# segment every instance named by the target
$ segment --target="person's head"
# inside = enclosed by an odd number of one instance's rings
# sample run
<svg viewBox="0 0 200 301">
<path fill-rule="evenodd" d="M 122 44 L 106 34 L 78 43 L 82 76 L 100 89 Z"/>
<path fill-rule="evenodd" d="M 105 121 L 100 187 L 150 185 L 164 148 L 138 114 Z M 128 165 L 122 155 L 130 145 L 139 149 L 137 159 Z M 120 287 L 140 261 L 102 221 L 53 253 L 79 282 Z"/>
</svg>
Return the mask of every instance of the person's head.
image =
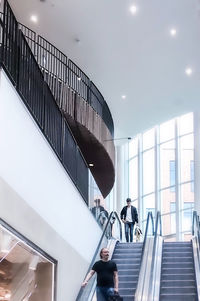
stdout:
<svg viewBox="0 0 200 301">
<path fill-rule="evenodd" d="M 127 198 L 126 203 L 127 201 L 127 206 L 130 207 L 131 205 L 131 199 L 129 198 Z"/>
<path fill-rule="evenodd" d="M 100 252 L 100 257 L 103 261 L 107 261 L 109 258 L 109 250 L 106 248 L 102 248 Z"/>
<path fill-rule="evenodd" d="M 99 208 L 100 204 L 100 199 L 96 199 L 94 200 L 95 206 L 98 206 Z"/>
</svg>

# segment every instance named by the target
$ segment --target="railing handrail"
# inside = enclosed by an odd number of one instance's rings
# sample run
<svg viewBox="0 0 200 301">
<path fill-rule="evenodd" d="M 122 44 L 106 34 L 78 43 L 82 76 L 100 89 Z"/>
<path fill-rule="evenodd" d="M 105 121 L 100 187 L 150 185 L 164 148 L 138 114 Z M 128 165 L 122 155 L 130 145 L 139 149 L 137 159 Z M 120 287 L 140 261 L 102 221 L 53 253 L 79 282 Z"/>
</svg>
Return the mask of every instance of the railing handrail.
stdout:
<svg viewBox="0 0 200 301">
<path fill-rule="evenodd" d="M 152 298 L 153 301 L 154 299 L 155 286 L 157 285 L 156 278 L 155 280 L 156 274 L 156 266 L 157 264 L 155 260 L 156 259 L 156 255 L 158 251 L 159 246 L 158 237 L 161 236 L 162 236 L 162 231 L 161 214 L 159 210 L 156 215 L 155 228 L 154 238 L 152 256 L 152 260 L 150 278 L 150 284 L 149 291 L 148 295 Z"/>
<path fill-rule="evenodd" d="M 21 28 L 15 17 L 7 0 L 4 0 L 4 7 L 3 22 L 0 22 L 1 31 L 0 32 L 0 37 L 2 40 L 0 51 L 0 67 L 2 67 L 6 73 L 22 99 L 37 124 L 58 158 L 76 186 L 87 205 L 88 203 L 88 166 L 64 117 L 47 83 L 44 79 L 44 76 L 28 41 L 25 37 Z M 74 162 L 72 167 L 70 159 L 66 162 L 64 154 L 67 149 L 70 149 L 70 155 Z M 78 176 L 78 168 L 81 168 L 84 172 L 85 176 L 81 182 Z M 67 147 L 68 137 L 73 141 L 74 145 L 73 149 Z M 24 74 L 28 71 L 26 70 L 32 71 L 27 74 L 32 74 L 24 81 Z M 79 165 L 76 158 L 80 159 Z M 59 136 L 57 134 L 59 129 Z M 51 111 L 49 108 L 51 105 Z"/>
<path fill-rule="evenodd" d="M 193 254 L 194 264 L 196 279 L 197 295 L 197 299 L 200 300 L 200 230 L 199 217 L 197 213 L 197 211 L 193 211 L 192 228 L 192 233 L 193 237 L 192 238 Z M 195 230 L 196 227 L 196 232 Z"/>
<path fill-rule="evenodd" d="M 96 100 L 100 105 L 103 112 L 103 107 L 104 107 L 106 111 L 107 109 L 109 114 L 107 114 L 108 118 L 107 118 L 102 114 L 99 113 L 101 112 L 97 112 L 101 117 L 105 123 L 109 130 L 112 136 L 114 135 L 114 125 L 111 113 L 107 103 L 102 94 L 97 87 L 84 71 L 82 71 L 80 67 L 75 63 L 64 53 L 51 43 L 40 35 L 38 34 L 28 27 L 18 22 L 21 28 L 23 27 L 28 30 L 35 34 L 35 41 L 33 37 L 31 37 L 27 36 L 25 32 L 23 32 L 24 36 L 28 39 L 32 41 L 32 43 L 35 43 L 35 46 L 41 47 L 51 55 L 50 51 L 42 45 L 39 44 L 39 40 L 40 38 L 50 45 L 66 58 L 66 63 L 63 62 L 55 53 L 53 54 L 54 58 L 58 60 L 61 63 L 65 65 L 66 69 L 66 75 L 69 69 L 76 77 L 79 82 L 79 74 L 75 73 L 77 72 L 71 68 L 70 64 L 73 64 L 80 72 L 82 76 L 83 74 L 83 78 L 81 77 L 81 80 L 87 88 L 91 91 L 88 93 L 85 100 L 91 105 L 91 93 L 95 96 Z M 70 87 L 71 89 L 75 91 L 79 94 L 81 95 L 81 91 L 77 91 L 73 86 L 70 86 L 69 79 L 68 77 L 68 81 L 67 83 Z M 94 87 L 98 93 L 96 93 L 92 90 L 92 86 L 94 86 Z M 38 53 L 34 53 L 35 56 L 38 57 Z M 59 78 L 59 79 L 63 81 L 64 85 L 66 82 Z M 53 74 L 49 69 L 48 72 Z M 96 110 L 95 106 L 93 109 Z M 57 77 L 56 73 L 54 75 Z M 88 79 L 88 82 L 85 80 Z M 40 66 L 39 61 L 38 64 Z M 99 98 L 97 94 L 99 94 Z"/>
<path fill-rule="evenodd" d="M 117 213 L 114 211 L 112 211 L 109 216 L 108 220 L 102 234 L 96 249 L 91 262 L 87 271 L 86 275 L 87 275 L 93 266 L 96 260 L 96 258 L 100 250 L 101 244 L 103 240 L 107 230 L 110 224 L 111 219 L 113 216 L 114 215 L 119 223 L 120 231 L 120 242 L 122 239 L 122 227 L 121 222 L 119 218 Z M 76 299 L 76 301 L 78 301 L 80 299 L 82 294 L 83 294 L 84 288 L 81 288 Z"/>
<path fill-rule="evenodd" d="M 194 235 L 195 229 L 195 223 L 199 232 L 200 230 L 199 220 L 198 216 L 197 211 L 193 211 L 192 227 L 192 235 Z"/>
<path fill-rule="evenodd" d="M 145 287 L 145 279 L 147 260 L 147 256 L 143 256 L 148 252 L 145 250 L 149 248 L 149 242 L 147 239 L 148 234 L 150 225 L 152 226 L 151 232 L 153 237 L 154 233 L 154 223 L 153 216 L 152 212 L 148 212 L 146 225 L 144 238 L 143 242 L 141 258 L 141 262 L 139 274 L 138 281 L 135 294 L 135 300 L 141 300 Z"/>
<path fill-rule="evenodd" d="M 154 235 L 154 223 L 153 216 L 152 212 L 148 212 L 147 219 L 146 227 L 145 232 L 143 243 L 142 252 L 141 257 L 143 257 L 143 255 L 145 247 L 148 234 L 148 233 L 150 222 L 151 220 L 152 230 L 152 235 Z"/>
</svg>

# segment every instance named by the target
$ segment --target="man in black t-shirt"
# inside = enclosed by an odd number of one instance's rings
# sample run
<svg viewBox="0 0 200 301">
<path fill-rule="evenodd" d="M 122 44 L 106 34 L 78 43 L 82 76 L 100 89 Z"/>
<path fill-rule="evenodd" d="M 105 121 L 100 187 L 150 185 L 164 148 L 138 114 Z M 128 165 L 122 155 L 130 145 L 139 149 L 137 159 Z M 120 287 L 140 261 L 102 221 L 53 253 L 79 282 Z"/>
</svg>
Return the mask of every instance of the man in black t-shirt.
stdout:
<svg viewBox="0 0 200 301">
<path fill-rule="evenodd" d="M 117 267 L 115 262 L 111 260 L 109 260 L 109 251 L 107 248 L 103 248 L 100 252 L 100 256 L 101 260 L 97 261 L 93 266 L 91 270 L 86 277 L 82 285 L 84 287 L 85 287 L 90 279 L 95 273 L 96 271 L 97 275 L 97 285 L 96 289 L 97 297 L 97 301 L 107 301 L 110 296 L 114 295 L 115 292 L 118 293 L 118 276 Z"/>
</svg>

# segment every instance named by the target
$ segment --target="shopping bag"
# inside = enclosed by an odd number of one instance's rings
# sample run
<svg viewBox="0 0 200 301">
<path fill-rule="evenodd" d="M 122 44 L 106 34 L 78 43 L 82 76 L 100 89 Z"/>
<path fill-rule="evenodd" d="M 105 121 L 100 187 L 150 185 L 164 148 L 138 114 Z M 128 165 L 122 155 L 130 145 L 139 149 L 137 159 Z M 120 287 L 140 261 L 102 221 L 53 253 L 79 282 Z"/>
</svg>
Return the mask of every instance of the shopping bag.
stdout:
<svg viewBox="0 0 200 301">
<path fill-rule="evenodd" d="M 111 301 L 123 301 L 123 298 L 118 294 L 120 293 L 116 293 L 112 296 L 110 296 L 108 300 Z"/>
</svg>

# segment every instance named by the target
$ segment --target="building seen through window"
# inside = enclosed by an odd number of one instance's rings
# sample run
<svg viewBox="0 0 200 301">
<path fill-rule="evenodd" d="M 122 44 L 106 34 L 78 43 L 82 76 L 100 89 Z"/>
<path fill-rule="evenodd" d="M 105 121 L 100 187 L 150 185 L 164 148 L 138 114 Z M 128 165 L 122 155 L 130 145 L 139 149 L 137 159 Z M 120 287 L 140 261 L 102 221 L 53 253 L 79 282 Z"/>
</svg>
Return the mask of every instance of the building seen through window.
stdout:
<svg viewBox="0 0 200 301">
<path fill-rule="evenodd" d="M 178 232 L 179 239 L 188 240 L 191 234 L 192 217 L 192 213 L 194 206 L 194 137 L 193 112 L 166 122 L 142 134 L 138 135 L 129 142 L 129 156 L 128 160 L 129 170 L 129 195 L 135 202 L 135 204 L 140 202 L 140 221 L 145 225 L 148 212 L 151 211 L 155 217 L 156 210 L 161 211 L 162 219 L 162 228 L 165 239 L 170 241 L 175 240 Z M 177 220 L 181 221 L 178 226 Z"/>
</svg>

